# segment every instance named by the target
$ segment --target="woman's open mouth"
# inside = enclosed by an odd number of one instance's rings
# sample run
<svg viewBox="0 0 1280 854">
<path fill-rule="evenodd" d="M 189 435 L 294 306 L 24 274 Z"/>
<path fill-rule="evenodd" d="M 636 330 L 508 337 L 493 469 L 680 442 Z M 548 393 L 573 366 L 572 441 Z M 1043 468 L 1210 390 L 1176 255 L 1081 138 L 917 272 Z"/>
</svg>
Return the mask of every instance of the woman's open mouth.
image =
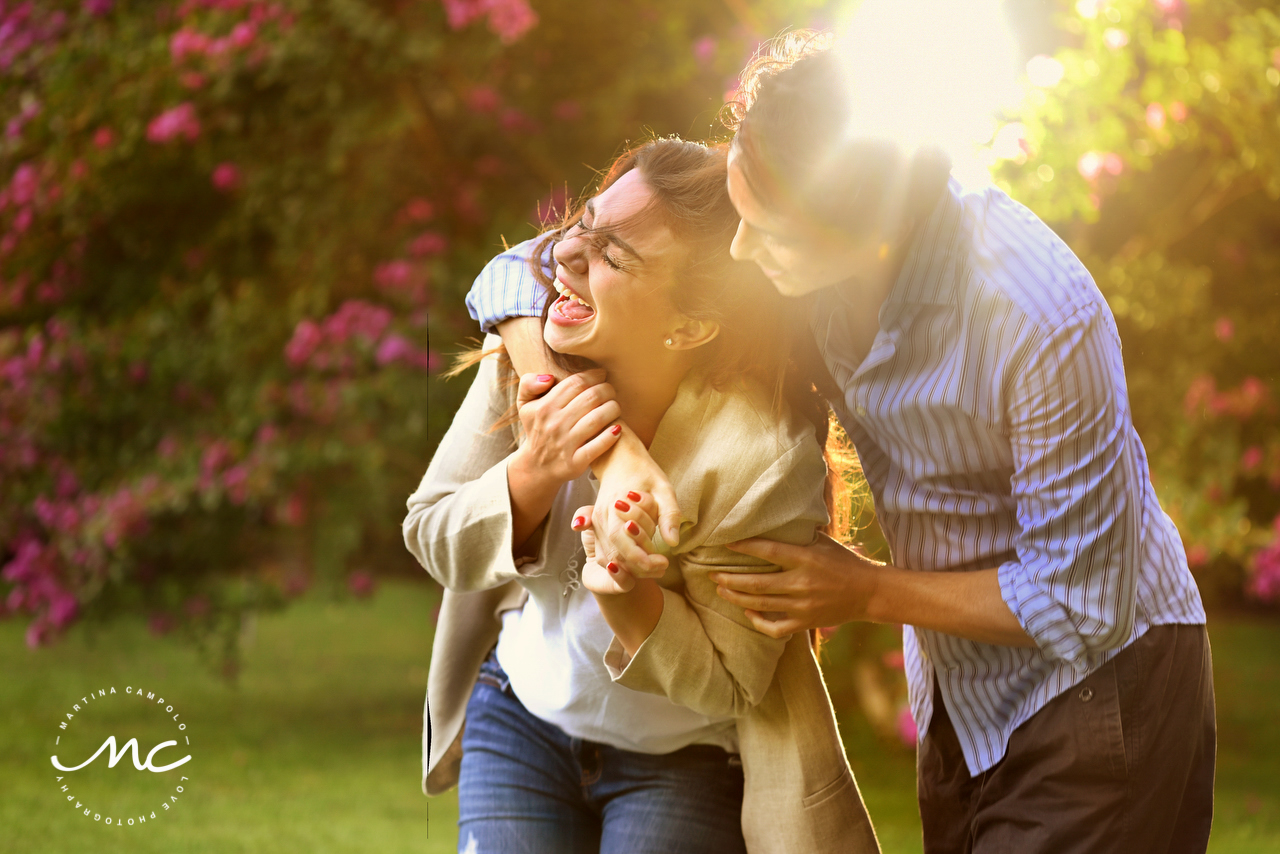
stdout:
<svg viewBox="0 0 1280 854">
<path fill-rule="evenodd" d="M 592 319 L 596 313 L 595 308 L 585 302 L 577 292 L 570 288 L 557 278 L 554 282 L 554 286 L 560 295 L 551 308 L 549 319 L 559 325 L 576 325 Z"/>
</svg>

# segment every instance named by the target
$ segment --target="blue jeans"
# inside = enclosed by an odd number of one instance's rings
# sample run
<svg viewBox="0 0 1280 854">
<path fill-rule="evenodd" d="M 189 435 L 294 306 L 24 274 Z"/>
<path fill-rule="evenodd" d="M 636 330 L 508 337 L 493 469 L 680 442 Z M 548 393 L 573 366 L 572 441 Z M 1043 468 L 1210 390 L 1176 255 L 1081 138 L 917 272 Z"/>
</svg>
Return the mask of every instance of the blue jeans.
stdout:
<svg viewBox="0 0 1280 854">
<path fill-rule="evenodd" d="M 505 674 L 492 654 L 483 664 L 467 708 L 459 786 L 459 854 L 507 854 L 514 851 L 544 854 L 697 854 L 746 852 L 740 821 L 744 782 L 740 758 L 712 745 L 692 745 L 666 755 L 641 754 L 569 736 L 563 730 L 532 715 L 513 694 Z"/>
</svg>

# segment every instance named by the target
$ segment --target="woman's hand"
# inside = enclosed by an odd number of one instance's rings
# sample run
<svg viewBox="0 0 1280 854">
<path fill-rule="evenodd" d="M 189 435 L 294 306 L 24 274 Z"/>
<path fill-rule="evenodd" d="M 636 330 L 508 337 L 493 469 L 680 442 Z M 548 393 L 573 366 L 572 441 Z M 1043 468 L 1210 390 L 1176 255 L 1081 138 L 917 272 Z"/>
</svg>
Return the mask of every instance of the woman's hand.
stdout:
<svg viewBox="0 0 1280 854">
<path fill-rule="evenodd" d="M 572 529 L 580 533 L 586 556 L 582 574 L 582 581 L 584 588 L 597 595 L 616 595 L 629 592 L 635 587 L 635 578 L 627 570 L 612 562 L 603 565 L 598 561 L 596 533 L 592 525 L 593 508 L 589 505 L 578 509 L 571 524 Z"/>
<path fill-rule="evenodd" d="M 521 377 L 517 398 L 518 414 L 525 433 L 524 441 L 508 460 L 507 473 L 513 520 L 513 548 L 519 551 L 549 512 L 555 496 L 562 485 L 581 476 L 596 458 L 614 445 L 622 431 L 616 420 L 621 413 L 613 387 L 605 381 L 605 371 L 597 369 L 573 375 L 557 383 L 551 375 L 527 374 Z"/>
<path fill-rule="evenodd" d="M 664 598 L 660 587 L 654 579 L 637 579 L 613 561 L 601 567 L 600 560 L 604 558 L 596 552 L 597 539 L 592 526 L 593 507 L 585 505 L 576 512 L 572 525 L 573 529 L 581 533 L 586 557 L 582 577 L 583 585 L 594 594 L 601 613 L 628 655 L 633 656 L 653 631 L 660 619 L 664 609 Z"/>
<path fill-rule="evenodd" d="M 613 561 L 640 577 L 662 577 L 668 565 L 668 559 L 654 551 L 651 541 L 655 519 L 664 541 L 672 547 L 679 543 L 681 514 L 672 488 L 664 473 L 653 461 L 638 438 L 625 427 L 616 447 L 595 470 L 601 483 L 595 508 L 601 556 L 607 561 Z M 627 521 L 635 521 L 644 528 L 644 537 L 627 533 Z M 619 503 L 628 505 L 628 510 L 621 510 Z M 630 513 L 638 506 L 640 515 Z"/>
<path fill-rule="evenodd" d="M 605 379 L 605 371 L 597 369 L 572 375 L 556 384 L 552 375 L 525 374 L 521 377 L 517 399 L 518 414 L 526 437 L 509 465 L 528 479 L 558 486 L 580 477 L 597 457 L 614 445 L 622 431 L 616 420 L 621 414 L 614 389 Z"/>
</svg>

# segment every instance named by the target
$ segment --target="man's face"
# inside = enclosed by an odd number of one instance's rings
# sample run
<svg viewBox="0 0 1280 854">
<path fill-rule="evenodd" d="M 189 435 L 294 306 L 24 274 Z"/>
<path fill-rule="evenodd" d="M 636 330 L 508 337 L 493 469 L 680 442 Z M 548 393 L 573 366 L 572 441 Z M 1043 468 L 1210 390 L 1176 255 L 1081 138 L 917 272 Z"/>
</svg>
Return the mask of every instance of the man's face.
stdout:
<svg viewBox="0 0 1280 854">
<path fill-rule="evenodd" d="M 728 193 L 741 219 L 738 229 L 731 246 L 731 256 L 736 259 L 755 262 L 782 296 L 798 297 L 848 280 L 855 285 L 859 279 L 872 278 L 887 256 L 887 245 L 878 229 L 860 238 L 850 238 L 816 223 L 809 222 L 800 214 L 785 216 L 766 208 L 750 190 L 737 159 L 736 152 L 731 152 L 728 163 Z"/>
</svg>

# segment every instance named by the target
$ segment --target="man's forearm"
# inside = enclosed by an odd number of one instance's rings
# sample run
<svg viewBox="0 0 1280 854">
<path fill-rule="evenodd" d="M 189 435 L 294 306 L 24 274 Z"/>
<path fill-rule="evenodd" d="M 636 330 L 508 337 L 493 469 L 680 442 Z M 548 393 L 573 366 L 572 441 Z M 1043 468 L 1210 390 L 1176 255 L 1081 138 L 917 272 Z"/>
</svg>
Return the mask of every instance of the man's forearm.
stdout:
<svg viewBox="0 0 1280 854">
<path fill-rule="evenodd" d="M 867 602 L 867 619 L 883 623 L 903 623 L 981 642 L 1014 647 L 1036 648 L 1037 644 L 1025 631 L 1002 597 L 996 569 L 967 572 L 925 572 L 904 570 L 888 566 L 877 569 L 874 588 Z"/>
<path fill-rule="evenodd" d="M 520 375 L 531 373 L 548 373 L 562 380 L 567 373 L 552 361 L 550 352 L 543 342 L 541 321 L 537 318 L 515 317 L 502 322 L 495 328 L 503 341 L 515 372 Z M 630 474 L 651 467 L 657 469 L 642 442 L 623 422 L 623 432 L 616 444 L 593 462 L 592 469 L 598 479 L 603 480 L 611 466 L 619 466 L 617 470 Z"/>
</svg>

